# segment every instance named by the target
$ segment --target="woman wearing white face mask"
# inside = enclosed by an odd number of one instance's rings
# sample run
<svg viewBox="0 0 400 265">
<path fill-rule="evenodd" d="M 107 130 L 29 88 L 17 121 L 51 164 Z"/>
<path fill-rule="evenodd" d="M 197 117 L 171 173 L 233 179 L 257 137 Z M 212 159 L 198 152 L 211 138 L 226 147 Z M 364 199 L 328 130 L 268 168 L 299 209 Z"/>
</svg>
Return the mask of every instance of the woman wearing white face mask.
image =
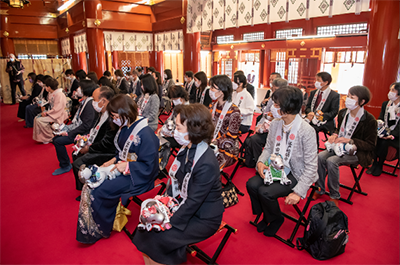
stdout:
<svg viewBox="0 0 400 265">
<path fill-rule="evenodd" d="M 210 83 L 211 87 L 209 91 L 211 98 L 216 101 L 211 106 L 210 110 L 212 114 L 212 118 L 215 128 L 213 137 L 213 141 L 217 146 L 219 150 L 219 154 L 217 157 L 221 169 L 234 164 L 239 153 L 239 143 L 238 139 L 241 120 L 241 114 L 239 109 L 236 105 L 232 103 L 232 82 L 228 76 L 224 75 L 218 75 L 210 78 Z"/>
<path fill-rule="evenodd" d="M 165 69 L 163 75 L 163 93 L 164 95 L 168 95 L 169 88 L 170 88 L 176 85 L 173 79 L 172 72 L 170 69 Z"/>
<path fill-rule="evenodd" d="M 183 146 L 170 168 L 169 174 L 173 185 L 176 189 L 169 189 L 168 195 L 178 198 L 179 208 L 171 217 L 170 222 L 172 228 L 161 232 L 136 230 L 132 241 L 143 254 L 145 264 L 180 264 L 186 261 L 187 257 L 186 250 L 187 245 L 207 239 L 217 231 L 222 219 L 224 210 L 221 192 L 220 174 L 217 161 L 213 151 L 208 145 L 211 141 L 214 129 L 211 120 L 211 116 L 206 107 L 200 104 L 178 105 L 175 110 L 177 114 L 175 138 Z"/>
<path fill-rule="evenodd" d="M 173 109 L 171 114 L 164 124 L 157 132 L 157 134 L 163 137 L 170 142 L 170 147 L 173 148 L 177 148 L 182 146 L 176 141 L 174 137 L 175 123 L 176 115 L 174 109 Z M 189 103 L 189 98 L 188 94 L 184 88 L 180 86 L 175 86 L 169 89 L 169 98 L 171 98 L 173 102 L 175 107 L 179 106 L 180 105 L 188 105 Z"/>
<path fill-rule="evenodd" d="M 154 187 L 154 183 L 159 171 L 158 153 L 159 141 L 153 132 L 147 125 L 147 119 L 139 118 L 136 104 L 133 99 L 125 95 L 117 95 L 107 104 L 107 110 L 110 114 L 115 125 L 121 125 L 114 139 L 114 143 L 118 153 L 114 158 L 104 164 L 105 167 L 115 165 L 111 171 L 116 170 L 122 174 L 111 180 L 107 179 L 95 189 L 91 189 L 86 183 L 82 190 L 77 229 L 76 240 L 85 244 L 92 244 L 103 238 L 108 238 L 112 230 L 117 206 L 120 201 L 122 205 L 126 205 L 129 198 L 146 192 Z"/>
<path fill-rule="evenodd" d="M 382 128 L 378 129 L 378 135 L 374 158 L 374 162 L 371 168 L 366 172 L 375 176 L 380 176 L 382 172 L 383 165 L 385 161 L 389 146 L 399 149 L 400 127 L 399 123 L 400 117 L 400 83 L 394 83 L 390 85 L 390 90 L 388 94 L 388 101 L 383 102 L 380 114 L 378 119 L 384 124 Z"/>
<path fill-rule="evenodd" d="M 30 104 L 32 105 L 27 105 L 25 109 L 25 124 L 24 128 L 32 128 L 34 123 L 34 118 L 44 110 L 45 110 L 45 107 L 41 107 L 36 104 Z M 37 75 L 37 79 L 36 83 L 40 86 L 41 90 L 41 91 L 38 97 L 41 99 L 45 99 L 47 102 L 48 98 L 48 93 L 45 87 L 44 81 L 52 77 L 48 75 L 44 76 L 40 74 L 41 75 Z"/>
<path fill-rule="evenodd" d="M 156 131 L 158 126 L 158 116 L 160 104 L 160 100 L 157 94 L 158 88 L 155 80 L 151 74 L 146 74 L 141 78 L 142 90 L 143 92 L 141 96 L 138 101 L 138 106 L 139 116 L 149 119 L 148 120 L 149 127 Z"/>
<path fill-rule="evenodd" d="M 252 124 L 254 109 L 254 100 L 251 95 L 246 89 L 247 80 L 245 76 L 240 74 L 236 74 L 238 75 L 234 75 L 234 80 L 232 84 L 233 86 L 232 102 L 240 109 L 242 120 L 240 128 L 240 133 L 247 133 L 249 130 Z"/>
<path fill-rule="evenodd" d="M 203 106 L 209 107 L 212 102 L 212 99 L 210 98 L 209 91 L 209 87 L 207 87 L 207 77 L 205 73 L 201 71 L 202 72 L 197 72 L 194 76 L 194 84 L 196 89 L 195 96 L 195 102 L 198 103 L 205 105 Z"/>
<path fill-rule="evenodd" d="M 278 198 L 285 197 L 285 203 L 292 205 L 297 204 L 301 198 L 306 198 L 309 187 L 317 180 L 317 159 L 315 134 L 312 127 L 298 115 L 301 109 L 303 94 L 298 88 L 292 87 L 281 88 L 272 94 L 272 99 L 274 102 L 274 106 L 282 119 L 275 119 L 271 123 L 267 140 L 265 147 L 261 155 L 258 159 L 256 168 L 258 174 L 247 181 L 246 187 L 250 197 L 253 214 L 257 215 L 263 213 L 263 219 L 257 226 L 257 231 L 265 235 L 270 237 L 274 236 L 284 222 L 284 218 L 280 210 Z M 282 185 L 278 180 L 269 185 L 265 182 L 266 176 L 269 171 L 265 164 L 272 155 L 270 154 L 281 155 L 284 165 L 284 171 L 290 181 L 287 185 Z"/>
<path fill-rule="evenodd" d="M 377 135 L 377 122 L 373 115 L 366 111 L 363 106 L 370 102 L 371 94 L 368 88 L 364 86 L 352 86 L 349 90 L 345 104 L 347 107 L 339 111 L 338 118 L 338 127 L 333 135 L 328 138 L 329 143 L 333 144 L 346 144 L 355 145 L 357 152 L 352 155 L 347 152 L 342 156 L 337 156 L 335 152 L 326 150 L 318 154 L 318 172 L 319 178 L 316 184 L 322 189 L 313 195 L 314 200 L 325 193 L 325 180 L 328 175 L 328 185 L 331 200 L 337 205 L 340 198 L 339 185 L 339 166 L 344 165 L 359 164 L 363 167 L 367 167 L 372 163 L 373 153 L 375 147 Z"/>
<path fill-rule="evenodd" d="M 39 79 L 43 79 L 43 75 L 37 75 L 41 77 L 38 78 L 36 74 L 32 72 L 28 74 L 28 77 L 29 81 L 32 85 L 32 88 L 31 95 L 24 96 L 19 99 L 23 100 L 19 104 L 17 116 L 22 120 L 18 120 L 22 122 L 25 118 L 25 111 L 27 106 L 33 103 L 33 99 L 41 94 L 43 88 L 38 84 Z"/>
</svg>

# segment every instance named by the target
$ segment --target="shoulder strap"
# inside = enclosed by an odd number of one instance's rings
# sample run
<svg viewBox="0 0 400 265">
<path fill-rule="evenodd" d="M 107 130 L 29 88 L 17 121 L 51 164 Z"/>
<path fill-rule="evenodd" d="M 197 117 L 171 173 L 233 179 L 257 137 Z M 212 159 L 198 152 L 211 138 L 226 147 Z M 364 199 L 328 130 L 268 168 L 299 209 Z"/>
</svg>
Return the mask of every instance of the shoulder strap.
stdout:
<svg viewBox="0 0 400 265">
<path fill-rule="evenodd" d="M 321 203 L 317 204 L 320 209 L 322 213 L 322 220 L 321 224 L 318 228 L 309 238 L 306 243 L 308 245 L 312 245 L 320 236 L 324 230 L 325 230 L 328 223 L 328 215 L 326 211 L 326 207 L 325 207 L 327 203 L 325 202 L 326 203 Z"/>
</svg>

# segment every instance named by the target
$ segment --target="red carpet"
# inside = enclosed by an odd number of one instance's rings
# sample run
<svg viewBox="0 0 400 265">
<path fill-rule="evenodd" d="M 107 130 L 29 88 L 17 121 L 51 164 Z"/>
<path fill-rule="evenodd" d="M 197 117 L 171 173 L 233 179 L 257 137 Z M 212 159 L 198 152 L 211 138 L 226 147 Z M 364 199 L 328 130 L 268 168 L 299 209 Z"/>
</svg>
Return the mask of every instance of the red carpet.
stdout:
<svg viewBox="0 0 400 265">
<path fill-rule="evenodd" d="M 32 129 L 23 128 L 24 123 L 17 123 L 17 106 L 1 105 L 1 115 L 1 264 L 144 264 L 141 255 L 125 234 L 113 232 L 109 239 L 103 239 L 91 246 L 82 245 L 75 240 L 77 218 L 79 203 L 74 200 L 79 194 L 75 189 L 73 171 L 60 176 L 52 176 L 51 173 L 59 166 L 53 145 L 38 144 L 32 140 Z M 348 215 L 350 228 L 349 241 L 345 254 L 323 262 L 325 264 L 399 264 L 399 178 L 383 174 L 380 178 L 365 174 L 361 181 L 362 189 L 369 193 L 367 197 L 357 194 L 353 196 L 354 206 L 340 202 L 340 208 Z M 246 193 L 237 206 L 226 209 L 224 220 L 238 230 L 238 234 L 232 235 L 218 260 L 219 264 L 321 264 L 306 252 L 293 249 L 273 238 L 268 238 L 259 233 L 248 222 L 255 218 L 251 213 L 249 197 Z M 254 173 L 254 169 L 241 168 L 233 179 L 241 191 L 245 192 L 245 183 Z M 198 245 L 207 253 L 213 252 L 223 235 L 219 234 Z M 127 226 L 132 231 L 137 224 L 139 207 L 133 203 L 128 207 L 133 211 Z M 354 184 L 349 168 L 341 167 L 341 182 L 350 185 Z M 286 237 L 293 228 L 293 222 L 286 220 L 278 233 Z M 188 264 L 202 263 L 197 258 L 188 257 Z M 293 207 L 283 206 L 284 211 L 294 213 Z M 303 228 L 299 229 L 297 236 L 302 236 Z M 342 194 L 347 195 L 348 191 L 341 190 Z M 317 202 L 329 198 L 324 196 Z"/>
</svg>

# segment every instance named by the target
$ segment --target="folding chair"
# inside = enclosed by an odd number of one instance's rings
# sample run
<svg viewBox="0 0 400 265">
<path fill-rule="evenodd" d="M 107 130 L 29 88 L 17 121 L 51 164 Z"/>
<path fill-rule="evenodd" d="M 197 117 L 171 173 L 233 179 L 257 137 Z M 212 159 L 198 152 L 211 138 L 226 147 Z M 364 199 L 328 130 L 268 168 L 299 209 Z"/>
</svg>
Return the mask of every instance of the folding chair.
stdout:
<svg viewBox="0 0 400 265">
<path fill-rule="evenodd" d="M 366 168 L 363 167 L 358 175 L 357 174 L 355 170 L 356 169 L 360 166 L 358 164 L 356 165 L 349 165 L 350 168 L 355 182 L 352 188 L 343 184 L 340 184 L 340 188 L 341 187 L 345 189 L 350 190 L 350 193 L 346 199 L 341 197 L 339 200 L 347 203 L 351 205 L 353 205 L 353 203 L 351 200 L 352 197 L 354 193 L 357 193 L 362 195 L 367 196 L 368 194 L 362 191 L 360 184 L 360 180 Z M 324 192 L 329 195 L 330 193 L 328 192 Z"/>
<path fill-rule="evenodd" d="M 397 149 L 391 146 L 389 146 L 388 152 L 386 157 L 386 161 L 393 161 L 397 159 L 397 163 L 395 166 L 387 163 L 384 163 L 385 166 L 388 166 L 394 168 L 392 172 L 388 171 L 384 171 L 382 172 L 396 177 L 399 175 L 395 174 L 397 169 L 399 169 L 399 149 Z"/>
<path fill-rule="evenodd" d="M 247 133 L 244 133 L 248 135 L 246 136 L 244 141 L 243 142 L 239 136 L 238 138 L 239 142 L 241 146 L 240 145 L 239 153 L 239 157 L 244 157 L 244 143 L 247 139 L 249 137 L 254 133 L 254 131 L 250 129 Z"/>
<path fill-rule="evenodd" d="M 325 136 L 325 140 L 322 140 L 322 142 L 324 142 L 328 141 L 328 137 L 331 135 L 329 131 L 322 130 L 319 132 L 323 132 L 324 136 Z M 327 149 L 325 148 L 320 148 L 319 146 L 319 142 L 318 145 L 318 149 L 322 151 L 325 150 Z"/>
<path fill-rule="evenodd" d="M 296 223 L 296 224 L 293 230 L 289 239 L 284 239 L 278 235 L 274 235 L 275 238 L 289 246 L 293 248 L 296 246 L 293 242 L 293 241 L 300 226 L 301 225 L 305 227 L 306 227 L 307 223 L 306 217 L 305 216 L 308 209 L 311 201 L 314 194 L 319 188 L 313 185 L 309 188 L 311 189 L 310 195 L 309 195 L 305 204 L 302 210 L 297 206 L 299 205 L 293 205 L 294 209 L 295 209 L 299 216 L 299 218 L 298 219 L 285 213 L 282 213 L 283 216 L 288 219 Z M 257 215 L 254 221 L 250 221 L 250 224 L 257 226 L 259 220 L 262 214 L 258 214 L 260 215 Z"/>
<path fill-rule="evenodd" d="M 238 157 L 237 160 L 238 160 L 234 169 L 230 175 L 222 170 L 220 172 L 221 176 L 228 182 L 225 184 L 221 183 L 223 184 L 221 185 L 226 185 L 226 184 L 231 183 L 233 184 L 232 180 L 237 171 L 239 167 L 244 165 L 244 159 L 240 157 Z M 238 195 L 244 196 L 244 193 L 239 190 L 235 184 L 236 191 Z"/>
<path fill-rule="evenodd" d="M 212 257 L 209 256 L 205 253 L 198 247 L 194 244 L 188 245 L 186 249 L 186 251 L 194 257 L 197 257 L 207 264 L 217 264 L 216 261 L 228 240 L 231 234 L 237 232 L 237 229 L 234 228 L 229 225 L 223 221 L 222 221 L 220 226 L 216 233 L 215 234 L 219 233 L 220 232 L 224 229 L 226 229 L 226 232 L 219 245 Z"/>
</svg>

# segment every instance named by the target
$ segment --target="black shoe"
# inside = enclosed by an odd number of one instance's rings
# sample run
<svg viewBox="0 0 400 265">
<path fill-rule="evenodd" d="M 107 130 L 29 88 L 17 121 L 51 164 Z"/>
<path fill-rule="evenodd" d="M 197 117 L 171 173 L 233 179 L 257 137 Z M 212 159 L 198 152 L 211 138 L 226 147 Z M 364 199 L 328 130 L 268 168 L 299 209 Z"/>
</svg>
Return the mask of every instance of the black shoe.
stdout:
<svg viewBox="0 0 400 265">
<path fill-rule="evenodd" d="M 78 196 L 78 198 L 77 196 L 75 200 L 80 202 L 81 200 L 81 195 Z"/>
<path fill-rule="evenodd" d="M 382 166 L 378 166 L 373 170 L 372 175 L 375 176 L 380 176 L 382 173 Z"/>
<path fill-rule="evenodd" d="M 373 173 L 376 168 L 375 164 L 374 166 L 373 164 L 366 172 L 366 174 L 370 174 L 371 175 Z"/>
<path fill-rule="evenodd" d="M 268 237 L 273 237 L 275 235 L 282 225 L 284 221 L 284 217 L 282 216 L 276 219 L 277 220 L 272 221 L 264 231 L 264 235 Z"/>
<path fill-rule="evenodd" d="M 262 220 L 257 224 L 257 232 L 262 233 L 260 232 L 265 232 L 263 231 L 267 228 L 268 224 Z"/>
</svg>

